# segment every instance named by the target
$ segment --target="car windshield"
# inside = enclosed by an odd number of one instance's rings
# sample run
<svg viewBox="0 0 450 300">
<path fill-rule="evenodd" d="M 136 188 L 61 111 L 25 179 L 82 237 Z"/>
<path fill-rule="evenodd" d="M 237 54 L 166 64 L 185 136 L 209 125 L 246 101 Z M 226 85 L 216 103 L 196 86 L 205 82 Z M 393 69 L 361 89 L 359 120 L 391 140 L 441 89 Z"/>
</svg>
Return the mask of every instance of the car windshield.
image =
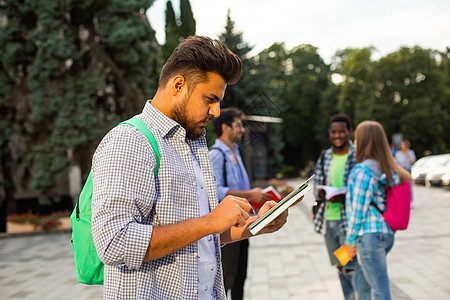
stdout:
<svg viewBox="0 0 450 300">
<path fill-rule="evenodd" d="M 430 162 L 430 166 L 446 166 L 450 161 L 450 156 L 448 155 L 441 155 L 443 156 L 434 157 L 436 158 L 431 161 Z"/>
<path fill-rule="evenodd" d="M 413 168 L 422 167 L 428 168 L 431 167 L 445 166 L 450 165 L 450 154 L 443 154 L 439 155 L 435 155 L 424 157 L 420 159 L 412 166 Z"/>
</svg>

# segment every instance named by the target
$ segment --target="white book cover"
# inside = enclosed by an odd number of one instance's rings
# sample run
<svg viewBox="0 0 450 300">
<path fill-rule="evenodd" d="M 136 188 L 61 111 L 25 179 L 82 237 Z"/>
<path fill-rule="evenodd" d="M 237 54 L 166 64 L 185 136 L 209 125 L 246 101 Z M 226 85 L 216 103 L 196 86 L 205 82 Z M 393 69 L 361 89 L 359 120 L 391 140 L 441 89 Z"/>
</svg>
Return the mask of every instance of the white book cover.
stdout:
<svg viewBox="0 0 450 300">
<path fill-rule="evenodd" d="M 251 224 L 250 224 L 248 228 L 250 232 L 254 235 L 280 215 L 284 211 L 297 201 L 300 197 L 304 196 L 307 192 L 311 190 L 311 188 L 309 185 L 310 181 L 313 179 L 314 175 L 309 178 L 301 185 L 284 198 L 282 199 L 274 206 Z"/>
<path fill-rule="evenodd" d="M 321 189 L 325 191 L 325 197 L 328 201 L 329 200 L 336 196 L 341 195 L 345 195 L 346 191 L 346 187 L 337 188 L 335 187 L 323 185 L 318 185 L 317 188 L 318 190 Z"/>
</svg>

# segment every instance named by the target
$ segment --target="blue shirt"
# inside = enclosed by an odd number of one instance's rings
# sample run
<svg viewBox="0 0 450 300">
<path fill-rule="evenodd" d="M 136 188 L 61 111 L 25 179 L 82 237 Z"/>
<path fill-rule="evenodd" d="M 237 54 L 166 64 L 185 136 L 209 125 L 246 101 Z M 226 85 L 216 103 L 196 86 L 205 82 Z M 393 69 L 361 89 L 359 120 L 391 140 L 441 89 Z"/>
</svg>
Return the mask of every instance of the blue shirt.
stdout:
<svg viewBox="0 0 450 300">
<path fill-rule="evenodd" d="M 198 288 L 199 300 L 207 300 L 215 298 L 213 289 L 215 277 L 218 269 L 217 270 L 215 247 L 213 235 L 208 235 L 198 241 L 198 268 L 199 284 Z M 196 157 L 192 153 L 194 170 L 196 175 L 197 185 L 197 190 L 199 198 L 199 202 L 200 216 L 203 216 L 211 212 L 207 193 L 206 192 L 206 186 L 199 162 Z"/>
<path fill-rule="evenodd" d="M 216 180 L 217 192 L 219 201 L 221 201 L 227 194 L 229 190 L 250 190 L 250 186 L 249 179 L 241 158 L 238 146 L 235 144 L 232 150 L 224 143 L 219 139 L 216 139 L 215 143 L 213 146 L 221 149 L 225 153 L 226 181 L 227 185 L 225 187 L 224 171 L 224 155 L 218 150 L 211 149 L 210 152 L 211 160 Z M 238 163 L 236 166 L 231 155 L 233 151 L 234 154 Z"/>
</svg>

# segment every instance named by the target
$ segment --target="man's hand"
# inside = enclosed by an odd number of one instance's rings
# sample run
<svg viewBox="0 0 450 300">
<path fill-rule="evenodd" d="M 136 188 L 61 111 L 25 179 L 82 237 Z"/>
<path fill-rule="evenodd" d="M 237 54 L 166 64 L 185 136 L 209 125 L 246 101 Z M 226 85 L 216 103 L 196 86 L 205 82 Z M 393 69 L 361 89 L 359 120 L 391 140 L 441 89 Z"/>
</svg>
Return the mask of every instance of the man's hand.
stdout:
<svg viewBox="0 0 450 300">
<path fill-rule="evenodd" d="M 244 226 L 249 217 L 249 213 L 254 213 L 252 206 L 245 200 L 247 199 L 229 195 L 224 198 L 214 210 L 206 216 L 214 233 L 218 233 L 219 234 L 227 230 L 233 226 L 240 227 Z"/>
<path fill-rule="evenodd" d="M 291 206 L 282 213 L 275 219 L 270 223 L 262 229 L 259 231 L 257 235 L 261 234 L 270 233 L 277 231 L 284 226 L 284 225 L 287 221 L 288 214 L 288 210 L 292 207 L 297 204 L 302 200 L 304 196 L 302 196 Z M 264 204 L 261 208 L 258 213 L 258 218 L 260 217 L 278 203 L 274 201 L 268 201 L 264 203 Z"/>
<path fill-rule="evenodd" d="M 325 198 L 326 194 L 324 190 L 323 189 L 319 189 L 317 190 L 319 198 Z"/>
<path fill-rule="evenodd" d="M 353 246 L 347 245 L 347 250 L 350 257 L 352 258 L 356 255 L 357 247 L 358 246 Z"/>
<path fill-rule="evenodd" d="M 259 203 L 261 204 L 269 200 L 272 196 L 270 193 L 263 193 L 263 189 L 261 188 L 254 188 L 249 191 L 249 193 L 248 200 L 251 201 L 255 203 Z"/>
</svg>

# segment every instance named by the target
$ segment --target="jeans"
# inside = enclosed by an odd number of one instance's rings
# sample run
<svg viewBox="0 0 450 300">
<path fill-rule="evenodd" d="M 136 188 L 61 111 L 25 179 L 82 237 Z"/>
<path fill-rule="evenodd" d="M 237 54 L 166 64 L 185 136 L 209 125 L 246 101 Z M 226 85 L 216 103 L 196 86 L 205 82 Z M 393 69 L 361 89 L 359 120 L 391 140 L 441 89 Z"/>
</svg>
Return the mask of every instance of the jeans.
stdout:
<svg viewBox="0 0 450 300">
<path fill-rule="evenodd" d="M 356 290 L 361 300 L 372 299 L 379 300 L 384 299 L 388 300 L 391 299 L 387 269 L 386 255 L 391 250 L 394 243 L 394 234 L 377 233 L 360 236 L 357 240 L 357 257 L 358 263 L 355 270 L 354 283 Z"/>
<path fill-rule="evenodd" d="M 326 221 L 326 228 L 325 241 L 328 252 L 330 259 L 332 265 L 336 265 L 340 267 L 340 263 L 334 255 L 334 251 L 341 247 L 341 246 L 345 244 L 345 233 L 341 225 L 342 222 L 340 221 Z M 353 273 L 351 270 L 355 268 L 356 264 L 356 260 L 355 258 L 350 261 L 343 267 L 339 268 L 339 277 L 344 296 L 346 300 L 355 300 L 355 290 L 353 284 Z"/>
</svg>

